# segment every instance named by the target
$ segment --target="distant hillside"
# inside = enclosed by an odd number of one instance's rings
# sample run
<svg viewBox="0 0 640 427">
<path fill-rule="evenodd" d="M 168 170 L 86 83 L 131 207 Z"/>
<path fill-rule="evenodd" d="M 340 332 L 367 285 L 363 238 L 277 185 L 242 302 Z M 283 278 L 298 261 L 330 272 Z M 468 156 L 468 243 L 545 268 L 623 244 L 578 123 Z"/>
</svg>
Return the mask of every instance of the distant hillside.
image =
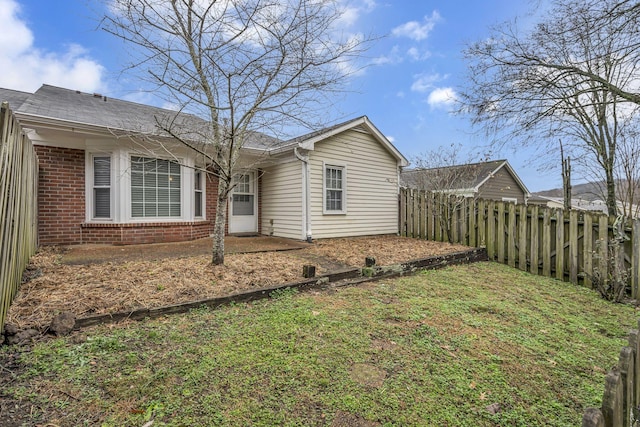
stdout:
<svg viewBox="0 0 640 427">
<path fill-rule="evenodd" d="M 572 198 L 585 200 L 587 201 L 604 200 L 604 188 L 605 190 L 604 182 L 597 182 L 593 183 L 576 184 L 572 186 Z M 563 192 L 562 188 L 558 188 L 532 193 L 535 195 L 550 197 L 563 197 Z"/>
</svg>

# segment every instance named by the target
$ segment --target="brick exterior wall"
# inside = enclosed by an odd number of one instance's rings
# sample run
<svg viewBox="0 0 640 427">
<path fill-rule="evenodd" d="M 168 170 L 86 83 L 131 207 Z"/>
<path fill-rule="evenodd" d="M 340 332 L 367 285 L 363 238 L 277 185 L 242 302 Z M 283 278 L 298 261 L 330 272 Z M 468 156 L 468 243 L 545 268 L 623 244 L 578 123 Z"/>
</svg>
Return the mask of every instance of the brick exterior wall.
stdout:
<svg viewBox="0 0 640 427">
<path fill-rule="evenodd" d="M 77 243 L 98 243 L 120 245 L 177 242 L 191 240 L 208 237 L 212 231 L 212 227 L 210 221 L 195 221 L 193 222 L 155 223 L 123 224 L 101 224 L 85 223 L 81 225 L 82 231 L 82 242 Z"/>
<path fill-rule="evenodd" d="M 41 245 L 60 245 L 91 243 L 116 244 L 135 244 L 186 241 L 207 237 L 213 232 L 213 223 L 215 216 L 218 183 L 216 178 L 206 178 L 206 221 L 196 221 L 161 223 L 114 224 L 110 223 L 85 223 L 85 152 L 82 150 L 34 145 L 39 161 L 39 185 L 38 192 L 39 214 L 39 241 Z"/>
<path fill-rule="evenodd" d="M 34 145 L 39 161 L 39 176 L 38 199 L 39 210 L 38 219 L 39 242 L 43 245 L 66 244 L 80 243 L 82 231 L 80 225 L 85 221 L 85 152 L 82 150 Z"/>
</svg>

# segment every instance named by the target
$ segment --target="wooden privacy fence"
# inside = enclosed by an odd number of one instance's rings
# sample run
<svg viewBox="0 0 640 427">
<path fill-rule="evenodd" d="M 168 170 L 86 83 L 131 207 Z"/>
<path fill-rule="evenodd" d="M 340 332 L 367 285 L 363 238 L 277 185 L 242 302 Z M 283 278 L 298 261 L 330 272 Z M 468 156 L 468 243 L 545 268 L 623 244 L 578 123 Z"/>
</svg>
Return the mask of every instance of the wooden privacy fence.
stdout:
<svg viewBox="0 0 640 427">
<path fill-rule="evenodd" d="M 16 120 L 7 103 L 3 102 L 0 109 L 0 334 L 4 329 L 4 322 L 8 309 L 21 281 L 22 274 L 30 258 L 37 248 L 37 192 L 38 170 L 37 157 L 31 143 Z"/>
<path fill-rule="evenodd" d="M 568 212 L 546 207 L 480 199 L 462 198 L 435 193 L 403 188 L 400 193 L 400 206 L 399 231 L 401 235 L 439 241 L 447 241 L 475 247 L 486 246 L 489 259 L 532 273 L 593 287 L 595 278 L 607 278 L 612 274 L 609 241 L 616 237 L 623 239 L 625 276 L 633 298 L 638 298 L 640 274 L 640 220 L 618 225 L 619 219 L 600 214 L 572 210 Z"/>
<path fill-rule="evenodd" d="M 589 408 L 583 413 L 582 427 L 633 427 L 638 419 L 638 408 L 640 404 L 640 343 L 638 330 L 634 329 L 629 333 L 628 346 L 621 348 L 618 365 L 611 370 L 605 377 L 605 390 L 601 408 Z"/>
</svg>

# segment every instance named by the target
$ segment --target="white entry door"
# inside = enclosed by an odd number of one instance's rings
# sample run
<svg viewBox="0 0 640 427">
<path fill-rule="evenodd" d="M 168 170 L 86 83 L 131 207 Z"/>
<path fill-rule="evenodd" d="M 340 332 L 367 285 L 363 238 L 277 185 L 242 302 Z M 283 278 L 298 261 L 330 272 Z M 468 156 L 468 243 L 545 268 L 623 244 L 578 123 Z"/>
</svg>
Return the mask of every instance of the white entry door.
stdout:
<svg viewBox="0 0 640 427">
<path fill-rule="evenodd" d="M 228 230 L 230 234 L 237 233 L 253 233 L 257 232 L 257 185 L 255 172 L 248 172 L 235 176 L 233 182 L 235 186 L 230 196 L 229 211 L 229 223 Z"/>
</svg>

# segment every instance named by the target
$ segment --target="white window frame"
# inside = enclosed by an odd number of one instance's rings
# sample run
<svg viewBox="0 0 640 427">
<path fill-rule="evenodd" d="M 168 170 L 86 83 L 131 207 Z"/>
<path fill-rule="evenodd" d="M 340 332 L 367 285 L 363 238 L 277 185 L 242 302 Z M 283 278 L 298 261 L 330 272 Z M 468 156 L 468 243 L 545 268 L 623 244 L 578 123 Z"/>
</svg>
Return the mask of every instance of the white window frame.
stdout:
<svg viewBox="0 0 640 427">
<path fill-rule="evenodd" d="M 114 159 L 112 153 L 102 153 L 97 152 L 93 153 L 87 153 L 87 162 L 89 166 L 85 172 L 87 182 L 85 194 L 86 198 L 86 217 L 87 221 L 99 223 L 102 222 L 113 222 L 115 215 L 115 204 L 114 202 L 116 189 L 114 183 L 115 168 Z M 95 158 L 109 158 L 110 168 L 109 186 L 95 186 Z M 110 217 L 96 217 L 95 196 L 95 188 L 109 188 L 109 198 L 110 200 L 109 205 Z"/>
<path fill-rule="evenodd" d="M 206 195 L 205 191 L 206 185 L 206 173 L 199 169 L 194 169 L 193 174 L 193 206 L 194 208 L 193 215 L 195 219 L 204 219 L 206 216 L 206 204 L 205 199 Z M 201 215 L 197 215 L 197 194 L 200 194 L 200 205 Z M 200 187 L 198 190 L 198 186 Z"/>
<path fill-rule="evenodd" d="M 133 151 L 129 148 L 110 147 L 109 141 L 100 140 L 85 149 L 85 181 L 84 185 L 85 191 L 85 222 L 97 224 L 104 223 L 131 224 L 160 222 L 164 223 L 205 220 L 207 215 L 206 206 L 206 172 L 202 171 L 202 217 L 195 217 L 195 175 L 194 170 L 195 164 L 191 157 L 173 157 Z M 181 215 L 173 217 L 132 217 L 131 212 L 131 157 L 138 157 L 153 158 L 177 162 L 180 166 L 180 197 Z M 94 175 L 94 161 L 95 157 L 110 157 L 110 212 L 111 218 L 95 218 Z"/>
<path fill-rule="evenodd" d="M 344 164 L 333 162 L 323 162 L 322 186 L 323 190 L 322 197 L 323 215 L 343 215 L 347 213 L 347 165 L 343 163 Z M 341 181 L 342 181 L 341 196 L 341 202 L 342 210 L 333 210 L 327 209 L 327 170 L 329 169 L 341 170 L 342 174 Z"/>
<path fill-rule="evenodd" d="M 517 198 L 509 197 L 502 197 L 502 201 L 505 202 L 509 202 L 513 203 L 517 205 L 518 201 L 518 199 Z"/>
<path fill-rule="evenodd" d="M 183 162 L 179 159 L 169 158 L 158 156 L 152 156 L 147 154 L 131 153 L 128 155 L 129 178 L 126 186 L 128 218 L 130 222 L 162 222 L 183 221 L 187 214 L 187 210 L 184 202 L 185 196 L 185 176 Z M 132 158 L 135 157 L 156 160 L 160 160 L 177 163 L 180 169 L 179 175 L 180 177 L 180 215 L 176 216 L 133 216 L 132 180 L 131 176 Z"/>
</svg>

